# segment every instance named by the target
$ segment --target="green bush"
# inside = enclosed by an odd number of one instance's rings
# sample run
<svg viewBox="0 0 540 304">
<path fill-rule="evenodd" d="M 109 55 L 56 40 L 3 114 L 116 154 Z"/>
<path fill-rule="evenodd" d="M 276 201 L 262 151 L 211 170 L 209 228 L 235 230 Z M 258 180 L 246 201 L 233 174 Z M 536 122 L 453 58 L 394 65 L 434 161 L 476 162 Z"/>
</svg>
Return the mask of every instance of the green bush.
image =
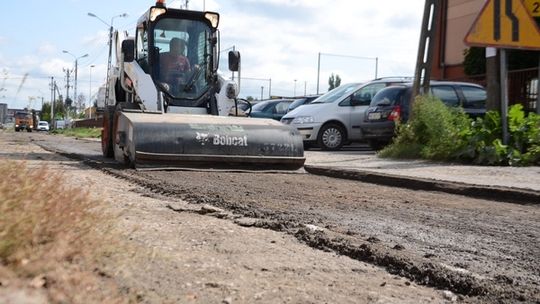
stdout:
<svg viewBox="0 0 540 304">
<path fill-rule="evenodd" d="M 449 108 L 439 100 L 431 96 L 419 96 L 415 101 L 412 112 L 412 117 L 407 124 L 398 124 L 393 142 L 378 154 L 382 157 L 405 158 L 420 158 L 434 160 L 463 161 L 484 165 L 507 165 L 518 166 L 540 164 L 540 115 L 532 113 L 526 115 L 521 104 L 511 106 L 508 115 L 508 126 L 510 138 L 508 145 L 502 143 L 502 130 L 501 117 L 498 112 L 489 112 L 483 117 L 473 121 L 461 110 Z"/>
<path fill-rule="evenodd" d="M 467 146 L 458 156 L 462 159 L 471 161 L 477 164 L 498 165 L 507 165 L 518 166 L 540 164 L 540 116 L 534 113 L 530 113 L 526 115 L 521 104 L 517 104 L 510 107 L 508 114 L 509 141 L 507 146 L 502 143 L 502 131 L 501 118 L 498 112 L 488 112 L 483 119 L 479 118 L 473 124 L 472 133 L 468 140 L 469 142 Z"/>
<path fill-rule="evenodd" d="M 462 110 L 457 108 L 449 108 L 437 98 L 429 95 L 425 96 L 419 96 L 416 98 L 412 108 L 412 116 L 410 120 L 407 124 L 402 124 L 398 123 L 396 130 L 396 136 L 392 144 L 388 146 L 379 153 L 383 157 L 406 158 L 422 158 L 436 160 L 446 160 L 451 158 L 457 153 L 464 148 L 467 143 L 466 139 L 470 131 L 470 120 Z"/>
</svg>

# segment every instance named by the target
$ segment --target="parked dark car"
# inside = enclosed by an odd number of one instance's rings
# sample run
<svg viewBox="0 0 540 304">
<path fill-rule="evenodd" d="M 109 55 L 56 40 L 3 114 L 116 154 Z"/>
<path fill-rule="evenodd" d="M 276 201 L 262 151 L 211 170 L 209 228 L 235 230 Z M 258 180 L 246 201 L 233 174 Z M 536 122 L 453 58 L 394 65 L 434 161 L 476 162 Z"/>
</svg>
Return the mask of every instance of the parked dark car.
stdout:
<svg viewBox="0 0 540 304">
<path fill-rule="evenodd" d="M 302 105 L 310 104 L 313 101 L 317 98 L 321 96 L 322 95 L 309 95 L 311 96 L 307 96 L 300 98 L 296 99 L 290 104 L 288 108 L 288 112 L 289 112 Z"/>
<path fill-rule="evenodd" d="M 398 118 L 403 122 L 407 121 L 409 117 L 411 96 L 412 92 L 412 84 L 405 84 L 388 87 L 378 92 L 373 98 L 360 126 L 364 137 L 372 148 L 376 150 L 380 149 L 389 143 L 394 135 L 395 122 Z M 449 107 L 462 107 L 464 111 L 472 118 L 480 117 L 486 114 L 486 110 L 485 106 L 487 95 L 485 90 L 482 86 L 470 83 L 458 82 L 438 82 L 433 81 L 430 85 L 430 93 L 439 98 Z"/>
<path fill-rule="evenodd" d="M 289 105 L 294 101 L 291 99 L 274 99 L 270 100 L 262 101 L 253 106 L 251 112 L 249 116 L 259 118 L 269 118 L 274 119 L 279 121 L 287 112 Z"/>
</svg>

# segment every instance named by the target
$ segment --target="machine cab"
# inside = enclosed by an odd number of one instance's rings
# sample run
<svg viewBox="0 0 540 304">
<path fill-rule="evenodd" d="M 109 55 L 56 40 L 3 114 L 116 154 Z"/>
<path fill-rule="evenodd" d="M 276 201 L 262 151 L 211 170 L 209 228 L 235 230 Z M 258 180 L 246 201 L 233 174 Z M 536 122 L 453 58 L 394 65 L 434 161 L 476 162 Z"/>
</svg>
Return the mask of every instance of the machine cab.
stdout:
<svg viewBox="0 0 540 304">
<path fill-rule="evenodd" d="M 165 8 L 163 4 L 158 3 L 139 19 L 136 33 L 134 58 L 145 73 L 150 75 L 158 91 L 162 92 L 164 103 L 168 106 L 193 107 L 206 107 L 209 96 L 208 92 L 215 89 L 217 66 L 218 45 L 217 28 L 219 17 L 218 13 L 208 12 L 200 12 Z"/>
</svg>

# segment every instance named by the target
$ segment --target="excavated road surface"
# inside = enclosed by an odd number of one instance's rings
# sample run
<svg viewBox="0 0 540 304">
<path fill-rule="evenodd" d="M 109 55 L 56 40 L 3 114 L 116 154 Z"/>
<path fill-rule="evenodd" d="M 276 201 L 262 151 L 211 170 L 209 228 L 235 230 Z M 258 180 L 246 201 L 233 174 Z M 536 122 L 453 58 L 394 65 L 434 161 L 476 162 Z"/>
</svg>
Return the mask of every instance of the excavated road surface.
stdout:
<svg viewBox="0 0 540 304">
<path fill-rule="evenodd" d="M 289 173 L 252 173 L 180 171 L 141 171 L 119 168 L 95 156 L 87 157 L 65 149 L 63 153 L 87 159 L 88 163 L 113 175 L 136 183 L 160 195 L 182 199 L 194 204 L 209 204 L 241 215 L 245 218 L 236 222 L 241 226 L 266 228 L 290 234 L 309 246 L 385 267 L 389 272 L 432 287 L 447 289 L 464 296 L 462 300 L 475 302 L 540 303 L 540 208 L 536 205 L 521 205 L 483 200 L 450 194 L 409 190 L 313 175 L 300 171 Z M 68 143 L 72 149 L 99 151 L 99 144 L 72 140 Z M 62 150 L 62 146 L 55 141 L 55 149 Z M 46 139 L 38 144 L 47 147 Z"/>
</svg>

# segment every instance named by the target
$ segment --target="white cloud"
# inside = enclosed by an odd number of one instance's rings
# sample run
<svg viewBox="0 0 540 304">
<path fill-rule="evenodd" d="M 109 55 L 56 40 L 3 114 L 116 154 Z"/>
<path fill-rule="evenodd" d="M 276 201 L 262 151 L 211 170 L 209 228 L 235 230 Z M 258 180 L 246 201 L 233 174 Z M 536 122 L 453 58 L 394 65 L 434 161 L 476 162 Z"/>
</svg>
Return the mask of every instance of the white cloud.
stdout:
<svg viewBox="0 0 540 304">
<path fill-rule="evenodd" d="M 40 62 L 39 68 L 40 72 L 45 75 L 63 75 L 61 74 L 64 68 L 72 68 L 73 64 L 72 60 L 68 60 L 57 58 L 51 58 L 51 59 L 44 61 Z"/>
<path fill-rule="evenodd" d="M 58 50 L 56 46 L 49 42 L 43 42 L 39 45 L 38 49 L 38 53 L 41 55 L 47 55 L 54 54 L 58 52 Z"/>
<path fill-rule="evenodd" d="M 379 57 L 378 76 L 412 75 L 416 58 L 423 6 L 423 1 L 388 0 L 384 1 L 304 0 L 208 0 L 204 1 L 190 1 L 189 9 L 202 11 L 204 2 L 206 10 L 219 12 L 221 16 L 220 24 L 221 50 L 234 46 L 242 53 L 242 76 L 248 77 L 272 79 L 272 92 L 278 94 L 291 96 L 294 92 L 294 80 L 296 79 L 296 93 L 304 93 L 304 84 L 307 84 L 307 93 L 315 93 L 316 87 L 318 53 L 374 58 Z M 92 70 L 93 89 L 105 79 L 108 33 L 107 28 L 98 24 L 95 28 L 101 30 L 74 40 L 68 47 L 73 53 L 91 55 L 79 62 L 79 76 L 81 91 L 86 94 L 90 84 L 90 64 L 96 65 Z M 73 66 L 72 57 L 62 53 L 51 43 L 43 43 L 38 49 L 42 57 L 31 55 L 20 58 L 6 58 L 7 53 L 0 50 L 0 66 L 10 67 L 20 73 L 29 72 L 31 76 L 40 75 L 55 75 L 59 80 L 63 79 L 62 68 Z M 321 59 L 320 92 L 326 91 L 328 76 L 332 73 L 340 74 L 343 83 L 364 81 L 374 77 L 374 60 L 322 55 Z M 259 96 L 262 85 L 267 97 L 268 81 L 246 80 L 242 82 L 241 96 Z M 132 35 L 135 27 L 133 21 L 139 16 L 132 16 L 127 19 L 116 19 L 119 25 L 130 20 L 129 31 Z M 183 1 L 168 0 L 168 7 L 178 7 Z M 222 53 L 221 70 L 226 71 L 226 53 Z M 0 36 L 0 45 L 6 45 L 6 36 Z"/>
<path fill-rule="evenodd" d="M 378 76 L 401 75 L 411 75 L 414 69 L 422 11 L 422 4 L 391 0 L 385 1 L 385 11 L 378 2 L 369 2 L 333 1 L 331 5 L 326 1 L 296 1 L 266 0 L 262 2 L 270 7 L 266 14 L 238 9 L 221 12 L 221 27 L 222 49 L 235 45 L 237 50 L 241 50 L 243 74 L 247 77 L 272 78 L 273 82 L 272 87 L 277 91 L 281 85 L 292 94 L 294 89 L 294 79 L 297 79 L 297 88 L 306 81 L 308 93 L 315 93 L 316 87 L 318 53 L 374 58 L 379 57 L 379 67 Z M 320 91 L 325 91 L 329 73 L 339 73 L 344 82 L 365 81 L 375 76 L 375 61 L 371 59 L 363 59 L 322 55 L 321 60 Z M 281 16 L 271 15 L 272 5 L 277 10 L 287 11 L 286 5 L 298 13 Z M 242 96 L 249 95 L 260 96 L 260 83 L 258 89 L 259 93 L 246 91 L 248 82 L 244 82 Z M 245 0 L 251 6 L 262 1 Z"/>
</svg>

